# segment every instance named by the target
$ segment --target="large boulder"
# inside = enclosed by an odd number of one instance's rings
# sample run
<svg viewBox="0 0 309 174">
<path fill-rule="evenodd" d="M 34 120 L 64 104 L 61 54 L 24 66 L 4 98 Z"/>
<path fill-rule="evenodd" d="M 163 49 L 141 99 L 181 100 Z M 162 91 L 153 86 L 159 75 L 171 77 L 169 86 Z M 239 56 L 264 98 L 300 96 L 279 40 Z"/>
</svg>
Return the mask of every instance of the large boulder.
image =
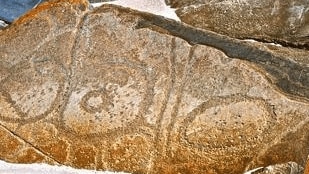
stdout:
<svg viewBox="0 0 309 174">
<path fill-rule="evenodd" d="M 150 14 L 111 5 L 89 10 L 87 2 L 82 0 L 61 0 L 43 4 L 0 32 L 0 134 L 1 138 L 0 149 L 5 149 L 0 158 L 10 162 L 45 162 L 55 164 L 62 164 L 79 168 L 119 171 L 138 173 L 239 173 L 259 167 L 293 161 L 304 167 L 308 155 L 309 133 L 309 68 L 308 51 L 282 47 L 267 44 L 241 41 L 204 30 L 200 30 L 178 22 Z"/>
<path fill-rule="evenodd" d="M 210 30 L 233 37 L 243 39 L 249 38 L 267 42 L 274 42 L 289 46 L 305 48 L 309 49 L 309 42 L 308 38 L 309 34 L 309 0 L 258 0 L 204 0 L 166 0 L 171 6 L 178 9 L 177 13 L 179 17 L 184 22 L 197 27 Z"/>
</svg>

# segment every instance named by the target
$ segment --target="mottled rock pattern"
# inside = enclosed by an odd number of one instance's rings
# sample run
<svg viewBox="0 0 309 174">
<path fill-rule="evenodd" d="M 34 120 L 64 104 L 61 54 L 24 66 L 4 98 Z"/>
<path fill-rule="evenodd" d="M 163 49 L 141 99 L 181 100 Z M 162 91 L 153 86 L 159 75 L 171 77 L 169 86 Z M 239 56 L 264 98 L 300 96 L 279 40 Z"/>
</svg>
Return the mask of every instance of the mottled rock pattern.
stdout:
<svg viewBox="0 0 309 174">
<path fill-rule="evenodd" d="M 1 140 L 0 147 L 0 158 L 8 161 L 15 162 L 17 161 L 21 163 L 28 163 L 43 162 L 53 164 L 57 164 L 57 163 L 45 154 L 39 149 L 35 147 L 30 143 L 24 140 L 20 137 L 9 130 L 4 126 L 2 125 L 0 129 L 0 136 Z"/>
<path fill-rule="evenodd" d="M 309 174 L 309 159 L 307 157 L 307 163 L 305 165 L 304 174 Z"/>
<path fill-rule="evenodd" d="M 309 133 L 308 115 L 309 111 L 309 82 L 308 51 L 240 41 L 208 31 L 195 29 L 190 26 L 156 16 L 110 5 L 106 5 L 94 10 L 88 10 L 88 2 L 79 0 L 46 2 L 9 27 L 0 32 L 0 128 L 4 130 L 0 146 L 6 147 L 11 141 L 21 145 L 2 154 L 1 159 L 13 162 L 25 162 L 20 159 L 11 157 L 12 153 L 25 155 L 24 148 L 33 149 L 33 154 L 39 154 L 43 157 L 39 161 L 62 164 L 82 168 L 146 173 L 240 173 L 257 167 L 294 161 L 304 167 L 308 155 Z"/>
<path fill-rule="evenodd" d="M 173 7 L 178 9 L 177 13 L 181 20 L 193 26 L 210 30 L 233 37 L 245 39 L 246 38 L 251 38 L 267 42 L 275 42 L 294 47 L 300 47 L 309 49 L 309 0 L 258 0 L 204 0 L 167 0 L 165 1 Z"/>
<path fill-rule="evenodd" d="M 303 167 L 298 165 L 297 163 L 293 162 L 287 162 L 289 163 L 277 164 L 265 167 L 261 167 L 253 170 L 251 171 L 246 172 L 245 174 L 302 174 L 304 173 L 304 169 Z"/>
</svg>

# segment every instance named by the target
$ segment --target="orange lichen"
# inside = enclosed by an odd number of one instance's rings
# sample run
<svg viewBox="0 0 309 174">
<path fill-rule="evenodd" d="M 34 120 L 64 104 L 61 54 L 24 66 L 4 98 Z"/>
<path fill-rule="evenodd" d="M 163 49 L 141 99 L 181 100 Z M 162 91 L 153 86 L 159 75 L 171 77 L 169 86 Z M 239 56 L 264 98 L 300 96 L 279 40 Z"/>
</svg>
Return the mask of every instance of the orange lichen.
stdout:
<svg viewBox="0 0 309 174">
<path fill-rule="evenodd" d="M 305 167 L 304 174 L 309 174 L 309 159 L 307 159 L 307 162 Z"/>
<path fill-rule="evenodd" d="M 149 162 L 148 160 L 149 156 L 149 146 L 147 142 L 143 137 L 137 136 L 135 137 L 124 137 L 119 143 L 115 143 L 109 151 L 109 154 L 107 159 L 113 168 L 117 170 L 121 170 L 134 171 L 134 173 L 138 173 L 146 168 Z M 145 172 L 140 172 L 143 173 Z"/>
<path fill-rule="evenodd" d="M 20 148 L 22 147 L 22 143 L 16 138 L 13 136 L 12 136 L 7 132 L 1 129 L 0 130 L 0 140 L 1 138 L 0 147 L 0 157 L 2 158 L 6 158 L 6 156 L 11 155 L 15 152 Z"/>
<path fill-rule="evenodd" d="M 14 25 L 19 25 L 28 21 L 30 21 L 41 13 L 55 7 L 61 7 L 67 4 L 74 6 L 78 5 L 78 7 L 81 11 L 85 11 L 89 4 L 87 0 L 53 0 L 55 1 L 51 1 L 43 3 L 39 5 L 35 8 L 32 10 L 31 10 L 14 22 Z"/>
<path fill-rule="evenodd" d="M 45 158 L 44 157 L 42 154 L 40 154 L 32 148 L 29 148 L 25 150 L 17 157 L 17 161 L 20 163 L 30 163 L 43 162 Z"/>
<path fill-rule="evenodd" d="M 49 155 L 54 159 L 58 161 L 59 162 L 63 163 L 67 160 L 68 152 L 68 146 L 67 142 L 63 141 L 64 140 L 59 140 L 59 141 L 52 143 L 50 143 L 41 147 L 41 149 Z"/>
<path fill-rule="evenodd" d="M 75 149 L 74 150 L 74 157 L 73 162 L 74 166 L 76 166 L 80 168 L 87 168 L 91 167 L 95 165 L 95 158 L 96 154 L 95 150 L 91 147 L 83 146 L 85 147 L 79 147 Z"/>
</svg>

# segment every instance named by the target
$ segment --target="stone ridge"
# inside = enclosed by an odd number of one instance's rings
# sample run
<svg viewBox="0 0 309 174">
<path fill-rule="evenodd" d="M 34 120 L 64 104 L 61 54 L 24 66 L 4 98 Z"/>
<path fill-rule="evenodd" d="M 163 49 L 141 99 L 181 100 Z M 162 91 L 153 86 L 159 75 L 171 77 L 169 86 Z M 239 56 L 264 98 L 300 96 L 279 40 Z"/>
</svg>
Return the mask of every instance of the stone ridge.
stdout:
<svg viewBox="0 0 309 174">
<path fill-rule="evenodd" d="M 56 163 L 81 168 L 138 173 L 240 173 L 257 167 L 293 161 L 302 166 L 306 164 L 309 126 L 308 121 L 309 104 L 308 99 L 308 72 L 307 65 L 298 62 L 288 53 L 280 55 L 266 50 L 259 46 L 246 43 L 207 31 L 201 30 L 150 14 L 110 5 L 103 6 L 90 11 L 82 0 L 72 4 L 62 1 L 58 1 L 42 5 L 41 9 L 30 13 L 0 33 L 0 65 L 0 123 L 4 129 L 36 150 L 28 156 L 33 156 L 37 153 L 46 155 L 35 162 L 44 162 L 47 158 Z M 14 162 L 25 162 L 17 158 L 11 159 L 10 152 L 5 152 L 1 159 Z M 11 140 L 11 136 L 1 135 L 3 139 L 0 145 L 5 147 Z M 13 148 L 14 154 L 18 151 L 22 156 L 26 153 Z"/>
<path fill-rule="evenodd" d="M 258 1 L 252 0 L 203 0 L 184 0 L 180 1 L 176 0 L 167 0 L 168 4 L 177 9 L 176 13 L 182 21 L 195 27 L 210 30 L 236 38 L 243 39 L 249 39 L 249 38 L 264 42 L 268 42 L 279 43 L 284 46 L 295 47 L 309 50 L 308 30 L 309 24 L 309 8 L 307 0 L 292 0 L 288 1 L 274 0 L 262 0 Z"/>
<path fill-rule="evenodd" d="M 280 89 L 288 94 L 298 96 L 307 100 L 309 99 L 309 67 L 305 65 L 302 65 L 293 61 L 288 57 L 277 56 L 267 51 L 260 49 L 255 46 L 248 45 L 247 43 L 214 33 L 209 31 L 193 28 L 189 26 L 184 25 L 174 21 L 167 22 L 166 19 L 161 18 L 157 16 L 152 16 L 147 14 L 143 14 L 147 21 L 141 21 L 138 27 L 146 27 L 157 26 L 164 29 L 168 31 L 168 33 L 181 38 L 192 44 L 198 44 L 211 46 L 220 50 L 230 57 L 249 61 L 259 65 L 263 67 L 269 74 L 273 76 L 272 83 L 276 84 Z"/>
</svg>

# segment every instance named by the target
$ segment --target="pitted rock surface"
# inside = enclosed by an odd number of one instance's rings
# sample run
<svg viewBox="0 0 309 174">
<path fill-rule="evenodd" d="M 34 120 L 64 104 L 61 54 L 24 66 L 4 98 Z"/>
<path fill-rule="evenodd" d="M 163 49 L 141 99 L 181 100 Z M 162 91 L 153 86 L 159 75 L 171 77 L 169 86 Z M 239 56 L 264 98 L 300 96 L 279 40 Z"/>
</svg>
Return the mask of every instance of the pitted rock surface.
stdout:
<svg viewBox="0 0 309 174">
<path fill-rule="evenodd" d="M 287 1 L 283 0 L 262 0 L 258 1 L 252 0 L 174 0 L 165 0 L 168 4 L 177 9 L 176 13 L 182 21 L 196 27 L 210 30 L 233 37 L 243 39 L 249 38 L 267 42 L 273 42 L 294 47 L 309 48 L 309 42 L 308 38 L 309 34 L 309 4 L 308 0 L 291 0 Z"/>
<path fill-rule="evenodd" d="M 0 124 L 2 140 L 0 146 L 13 148 L 1 153 L 1 159 L 13 162 L 26 162 L 11 154 L 40 156 L 29 162 L 45 162 L 82 168 L 140 173 L 241 173 L 257 167 L 293 161 L 302 166 L 306 163 L 308 143 L 309 85 L 308 51 L 244 42 L 204 30 L 199 30 L 183 24 L 157 16 L 111 5 L 107 5 L 89 11 L 87 1 L 73 0 L 69 1 L 55 1 L 43 4 L 0 32 Z"/>
<path fill-rule="evenodd" d="M 304 170 L 303 167 L 298 165 L 297 163 L 293 162 L 287 162 L 289 163 L 277 164 L 265 167 L 261 167 L 256 169 L 253 169 L 252 171 L 248 171 L 247 173 L 244 174 L 270 174 L 274 173 L 287 174 L 304 174 Z"/>
</svg>

